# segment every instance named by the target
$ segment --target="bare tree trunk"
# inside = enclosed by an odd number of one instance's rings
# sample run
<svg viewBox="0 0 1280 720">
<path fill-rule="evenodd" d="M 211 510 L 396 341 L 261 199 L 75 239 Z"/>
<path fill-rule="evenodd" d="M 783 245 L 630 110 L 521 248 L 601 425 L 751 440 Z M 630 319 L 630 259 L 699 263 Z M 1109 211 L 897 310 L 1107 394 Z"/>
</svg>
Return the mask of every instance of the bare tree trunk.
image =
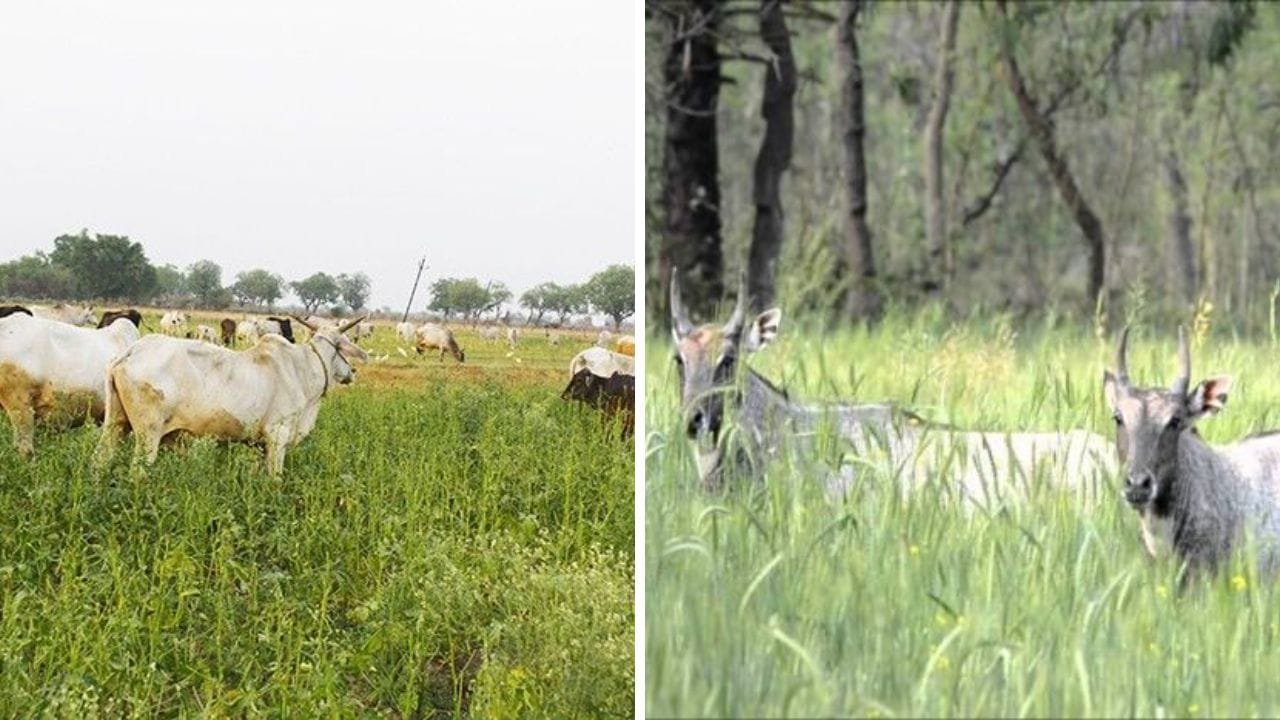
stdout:
<svg viewBox="0 0 1280 720">
<path fill-rule="evenodd" d="M 1181 160 L 1176 150 L 1171 148 L 1164 158 L 1166 177 L 1174 207 L 1169 215 L 1170 227 L 1171 286 L 1184 310 L 1195 304 L 1197 289 L 1195 258 L 1195 249 L 1191 234 L 1192 219 L 1188 210 L 1188 194 L 1186 182 L 1181 170 Z"/>
<path fill-rule="evenodd" d="M 754 199 L 756 214 L 748 265 L 748 290 L 754 310 L 759 311 L 771 306 L 775 301 L 777 262 L 783 239 L 784 214 L 780 195 L 782 175 L 790 166 L 794 137 L 794 118 L 793 101 L 796 88 L 796 70 L 781 0 L 762 0 L 760 19 L 761 37 L 772 53 L 772 63 L 766 65 L 761 114 L 765 121 L 765 131 L 754 168 Z"/>
<path fill-rule="evenodd" d="M 1052 125 L 1039 110 L 1021 74 L 1013 54 L 1011 43 L 1006 39 L 1001 39 L 1001 52 L 1010 89 L 1015 98 L 1021 115 L 1045 162 L 1060 197 L 1080 229 L 1084 238 L 1088 269 L 1087 294 L 1091 305 L 1097 302 L 1105 281 L 1105 238 L 1101 222 L 1081 193 L 1066 161 L 1057 147 Z M 999 6 L 1005 22 L 1011 24 L 1004 0 L 1000 0 Z"/>
<path fill-rule="evenodd" d="M 671 267 L 679 267 L 685 301 L 693 314 L 708 318 L 723 294 L 720 204 L 718 177 L 717 111 L 721 74 L 721 62 L 716 37 L 721 8 L 717 0 L 694 0 L 667 5 L 670 33 L 664 65 L 667 109 L 663 164 L 663 202 L 666 218 L 659 264 L 663 299 L 667 298 Z"/>
<path fill-rule="evenodd" d="M 852 283 L 844 302 L 844 315 L 850 319 L 873 322 L 879 319 L 883 308 L 878 288 L 870 233 L 866 221 L 867 208 L 865 156 L 863 145 L 865 130 L 863 102 L 863 79 L 857 39 L 857 18 L 862 5 L 861 0 L 849 0 L 841 4 L 837 24 L 836 63 L 841 80 L 841 103 L 838 115 L 842 134 L 845 165 L 845 193 L 847 202 L 846 245 L 847 270 L 852 276 Z"/>
<path fill-rule="evenodd" d="M 943 136 L 954 80 L 954 54 L 960 5 L 959 0 L 948 0 L 945 8 L 934 83 L 934 98 L 927 118 L 924 136 L 925 221 L 926 233 L 926 263 L 922 289 L 928 294 L 936 294 L 942 290 L 946 280 L 947 236 L 946 229 L 946 209 L 943 196 Z"/>
</svg>

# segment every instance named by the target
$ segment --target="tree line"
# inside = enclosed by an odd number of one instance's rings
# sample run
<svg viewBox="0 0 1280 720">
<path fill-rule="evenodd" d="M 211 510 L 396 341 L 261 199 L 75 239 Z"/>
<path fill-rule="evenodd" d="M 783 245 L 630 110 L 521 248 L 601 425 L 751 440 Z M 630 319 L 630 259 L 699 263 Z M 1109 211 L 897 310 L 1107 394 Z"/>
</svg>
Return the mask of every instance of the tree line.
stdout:
<svg viewBox="0 0 1280 720">
<path fill-rule="evenodd" d="M 616 327 L 635 312 L 634 269 L 628 265 L 615 264 L 595 274 L 584 283 L 563 285 L 546 281 L 522 293 L 518 304 L 529 312 L 525 320 L 529 325 L 540 325 L 547 321 L 563 325 L 573 316 L 594 312 L 611 317 Z M 455 317 L 463 321 L 477 322 L 487 313 L 492 312 L 494 320 L 499 319 L 503 306 L 513 299 L 513 294 L 503 283 L 491 281 L 483 284 L 476 278 L 450 278 L 437 279 L 431 286 L 427 309 L 441 314 L 446 320 Z M 500 317 L 510 322 L 509 311 Z"/>
<path fill-rule="evenodd" d="M 1216 306 L 1241 317 L 1265 318 L 1280 294 L 1280 79 L 1270 72 L 1280 54 L 1280 8 L 1268 3 L 1044 2 L 828 3 L 768 0 L 646 0 L 646 266 L 651 310 L 666 318 L 666 282 L 676 266 L 694 312 L 707 315 L 745 271 L 753 304 L 759 308 L 785 295 L 789 306 L 856 322 L 874 320 L 888 303 L 912 307 L 936 303 L 958 314 L 985 307 L 1025 314 L 1048 308 L 1126 318 L 1145 311 L 1176 314 Z"/>
</svg>

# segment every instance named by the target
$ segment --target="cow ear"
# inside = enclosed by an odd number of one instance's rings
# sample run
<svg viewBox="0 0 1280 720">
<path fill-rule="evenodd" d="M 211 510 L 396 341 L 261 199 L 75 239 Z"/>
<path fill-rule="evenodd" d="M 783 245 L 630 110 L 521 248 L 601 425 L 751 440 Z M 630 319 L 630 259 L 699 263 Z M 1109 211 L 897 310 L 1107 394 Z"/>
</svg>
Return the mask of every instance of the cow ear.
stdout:
<svg viewBox="0 0 1280 720">
<path fill-rule="evenodd" d="M 745 347 L 748 352 L 755 352 L 765 347 L 776 338 L 781 320 L 781 310 L 777 308 L 772 308 L 760 314 L 752 321 L 747 334 Z"/>
<path fill-rule="evenodd" d="M 1209 414 L 1215 414 L 1221 411 L 1225 406 L 1232 383 L 1231 376 L 1216 376 L 1203 381 L 1192 390 L 1187 399 L 1189 413 L 1194 419 Z"/>
</svg>

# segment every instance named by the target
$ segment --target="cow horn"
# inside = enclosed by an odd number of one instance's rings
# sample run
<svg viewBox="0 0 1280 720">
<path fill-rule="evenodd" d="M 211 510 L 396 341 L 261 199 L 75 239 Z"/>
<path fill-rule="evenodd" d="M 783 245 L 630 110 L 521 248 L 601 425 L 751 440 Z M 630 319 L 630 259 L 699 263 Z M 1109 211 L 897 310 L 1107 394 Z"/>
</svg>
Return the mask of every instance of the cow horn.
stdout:
<svg viewBox="0 0 1280 720">
<path fill-rule="evenodd" d="M 1123 329 L 1117 346 L 1116 357 L 1117 379 L 1123 384 L 1129 384 L 1129 379 L 1127 365 L 1127 342 L 1130 328 L 1127 324 Z"/>
<path fill-rule="evenodd" d="M 303 325 L 313 332 L 318 331 L 318 327 L 314 324 L 299 316 L 295 314 L 289 315 L 295 320 Z"/>
<path fill-rule="evenodd" d="M 1178 331 L 1178 345 L 1179 375 L 1174 381 L 1171 388 L 1174 393 L 1181 396 L 1186 394 L 1189 388 L 1191 370 L 1190 351 L 1184 327 L 1179 324 Z"/>
<path fill-rule="evenodd" d="M 723 333 L 727 336 L 737 336 L 741 331 L 745 315 L 746 306 L 747 286 L 746 275 L 744 271 L 739 274 L 739 283 L 738 292 L 733 312 L 723 329 Z"/>
<path fill-rule="evenodd" d="M 348 330 L 367 318 L 367 314 L 355 318 L 344 324 L 340 325 L 338 329 L 340 333 L 344 333 Z"/>
<path fill-rule="evenodd" d="M 684 305 L 681 294 L 678 269 L 673 266 L 671 275 L 670 288 L 670 309 L 677 335 L 683 337 L 692 331 L 692 323 L 689 318 L 687 309 Z"/>
</svg>

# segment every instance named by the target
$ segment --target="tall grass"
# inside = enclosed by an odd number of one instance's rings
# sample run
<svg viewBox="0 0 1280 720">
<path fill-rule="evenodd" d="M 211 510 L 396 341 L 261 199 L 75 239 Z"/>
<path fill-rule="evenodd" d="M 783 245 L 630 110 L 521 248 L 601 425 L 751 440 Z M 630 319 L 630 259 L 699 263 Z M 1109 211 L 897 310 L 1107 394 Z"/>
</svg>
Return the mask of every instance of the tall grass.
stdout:
<svg viewBox="0 0 1280 720">
<path fill-rule="evenodd" d="M 669 340 L 655 336 L 648 345 L 646 501 L 646 699 L 653 716 L 1249 716 L 1280 713 L 1280 596 L 1256 575 L 1246 551 L 1215 579 L 1180 596 L 1175 592 L 1176 562 L 1149 560 L 1141 547 L 1136 516 L 1121 500 L 1114 478 L 1112 500 L 1087 512 L 1067 493 L 1050 493 L 997 513 L 967 513 L 939 493 L 923 492 L 906 499 L 872 490 L 890 480 L 871 471 L 845 500 L 830 501 L 804 464 L 786 454 L 770 466 L 764 484 L 710 496 L 700 491 L 683 436 Z M 898 400 L 933 418 L 984 430 L 1088 428 L 1111 438 L 1112 425 L 1101 394 L 1101 373 L 1114 349 L 1087 327 L 1014 329 L 999 318 L 950 325 L 924 314 L 891 318 L 877 330 L 820 335 L 810 329 L 784 326 L 778 343 L 747 361 L 799 399 Z M 1226 411 L 1199 426 L 1208 441 L 1222 443 L 1279 423 L 1280 376 L 1275 345 L 1216 336 L 1206 332 L 1193 357 L 1193 382 L 1209 374 L 1232 373 L 1237 382 Z M 1176 370 L 1172 327 L 1159 334 L 1139 331 L 1131 342 L 1130 374 L 1142 384 L 1168 384 Z"/>
<path fill-rule="evenodd" d="M 633 700 L 633 455 L 593 413 L 559 399 L 573 347 L 530 346 L 509 358 L 505 346 L 475 352 L 480 367 L 398 355 L 389 329 L 380 327 L 371 351 L 388 359 L 362 366 L 354 386 L 336 389 L 324 400 L 316 430 L 288 456 L 282 479 L 266 476 L 260 450 L 199 440 L 164 450 L 145 480 L 130 479 L 127 452 L 100 476 L 87 468 L 98 429 L 40 430 L 35 461 L 22 462 L 12 450 L 7 423 L 0 423 L 0 717 L 104 717 L 178 715 L 319 717 L 547 716 L 592 717 L 629 715 Z"/>
</svg>

